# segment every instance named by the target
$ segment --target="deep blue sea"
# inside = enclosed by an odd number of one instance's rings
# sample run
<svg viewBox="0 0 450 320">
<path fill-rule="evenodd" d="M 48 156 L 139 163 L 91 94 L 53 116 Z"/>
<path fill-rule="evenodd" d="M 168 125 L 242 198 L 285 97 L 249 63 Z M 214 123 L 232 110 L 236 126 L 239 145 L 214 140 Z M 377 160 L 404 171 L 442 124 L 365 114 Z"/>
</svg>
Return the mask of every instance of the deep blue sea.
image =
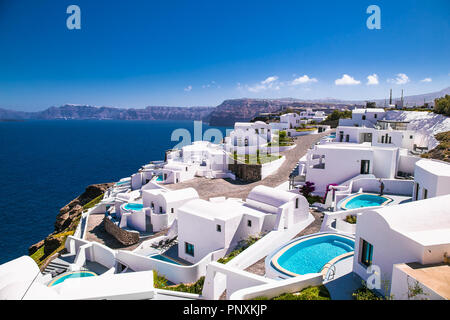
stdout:
<svg viewBox="0 0 450 320">
<path fill-rule="evenodd" d="M 194 121 L 139 121 L 53 120 L 53 121 L 0 122 L 0 264 L 28 253 L 28 247 L 44 238 L 52 232 L 56 216 L 61 208 L 82 193 L 87 185 L 117 181 L 134 173 L 143 165 L 153 160 L 164 160 L 164 151 L 177 145 L 180 141 L 170 141 L 174 129 L 187 129 L 190 133 L 193 141 L 201 139 L 201 134 L 194 139 Z M 211 128 L 203 123 L 202 132 Z M 226 127 L 217 128 L 225 135 Z"/>
</svg>

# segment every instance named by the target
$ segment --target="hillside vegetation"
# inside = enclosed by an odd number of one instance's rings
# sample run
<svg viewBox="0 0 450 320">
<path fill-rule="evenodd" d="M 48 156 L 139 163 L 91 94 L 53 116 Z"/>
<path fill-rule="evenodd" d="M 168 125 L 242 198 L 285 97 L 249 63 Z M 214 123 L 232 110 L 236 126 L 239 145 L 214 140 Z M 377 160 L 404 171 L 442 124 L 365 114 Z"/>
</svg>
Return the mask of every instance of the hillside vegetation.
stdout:
<svg viewBox="0 0 450 320">
<path fill-rule="evenodd" d="M 435 135 L 435 137 L 438 141 L 439 142 L 438 146 L 426 153 L 421 156 L 424 158 L 428 158 L 440 160 L 448 162 L 450 162 L 450 131 L 446 131 L 446 132 L 439 133 Z"/>
</svg>

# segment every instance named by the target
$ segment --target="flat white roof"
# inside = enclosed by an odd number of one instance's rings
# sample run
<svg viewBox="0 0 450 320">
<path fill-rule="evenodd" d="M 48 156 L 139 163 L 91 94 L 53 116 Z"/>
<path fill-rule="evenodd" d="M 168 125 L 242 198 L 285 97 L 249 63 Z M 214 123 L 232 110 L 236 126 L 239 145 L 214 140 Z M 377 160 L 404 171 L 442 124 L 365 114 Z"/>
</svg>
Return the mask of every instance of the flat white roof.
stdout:
<svg viewBox="0 0 450 320">
<path fill-rule="evenodd" d="M 388 206 L 375 210 L 389 225 L 391 229 L 425 246 L 432 244 L 450 243 L 450 205 L 450 195 L 447 195 L 423 200 L 411 202 L 394 206 Z"/>
<path fill-rule="evenodd" d="M 418 161 L 417 160 L 416 165 L 419 167 L 435 175 L 440 176 L 450 177 L 450 164 L 445 162 L 438 161 L 429 159 L 422 159 Z"/>
<path fill-rule="evenodd" d="M 353 110 L 352 113 L 376 113 L 385 112 L 385 110 L 381 108 L 358 108 Z"/>
</svg>

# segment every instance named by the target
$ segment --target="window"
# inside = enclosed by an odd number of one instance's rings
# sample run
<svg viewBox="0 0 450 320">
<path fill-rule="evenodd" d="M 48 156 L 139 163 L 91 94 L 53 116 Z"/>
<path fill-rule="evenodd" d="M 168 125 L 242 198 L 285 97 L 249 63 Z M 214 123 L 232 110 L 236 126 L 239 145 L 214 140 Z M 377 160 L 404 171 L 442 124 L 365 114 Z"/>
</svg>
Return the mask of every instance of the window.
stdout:
<svg viewBox="0 0 450 320">
<path fill-rule="evenodd" d="M 369 267 L 372 263 L 373 249 L 373 245 L 362 239 L 361 245 L 362 245 L 361 251 L 360 262 L 367 267 Z"/>
<path fill-rule="evenodd" d="M 255 129 L 255 133 L 258 134 L 259 134 L 259 130 L 257 129 Z"/>
<path fill-rule="evenodd" d="M 345 141 L 348 142 L 349 142 L 349 137 L 348 133 L 345 137 Z"/>
<path fill-rule="evenodd" d="M 168 179 L 167 178 L 167 174 L 165 172 L 164 176 L 164 180 Z"/>
<path fill-rule="evenodd" d="M 366 120 L 366 116 L 364 114 L 362 117 L 362 120 Z"/>
<path fill-rule="evenodd" d="M 159 213 L 163 213 L 163 209 L 161 205 L 159 208 Z"/>
<path fill-rule="evenodd" d="M 171 208 L 171 213 L 174 213 L 174 208 Z"/>
<path fill-rule="evenodd" d="M 247 226 L 250 227 L 252 226 L 252 221 L 251 220 L 247 220 Z"/>
<path fill-rule="evenodd" d="M 154 204 L 155 203 L 151 202 L 151 208 L 154 209 Z"/>
<path fill-rule="evenodd" d="M 416 202 L 418 200 L 419 190 L 419 183 L 416 183 L 415 198 Z"/>
<path fill-rule="evenodd" d="M 194 245 L 193 245 L 189 243 L 185 242 L 185 253 L 189 255 L 194 256 Z"/>
<path fill-rule="evenodd" d="M 428 194 L 428 190 L 425 188 L 423 188 L 423 199 L 427 199 Z"/>
<path fill-rule="evenodd" d="M 374 114 L 374 118 L 376 119 L 377 118 L 377 114 Z"/>
<path fill-rule="evenodd" d="M 297 210 L 299 206 L 299 198 L 296 198 L 295 207 Z"/>
<path fill-rule="evenodd" d="M 217 224 L 219 225 L 216 225 L 216 230 L 217 232 L 221 232 L 221 225 Z"/>
<path fill-rule="evenodd" d="M 370 168 L 370 160 L 361 160 L 361 167 L 360 174 L 369 174 Z"/>
<path fill-rule="evenodd" d="M 413 135 L 410 135 L 410 139 L 413 139 Z"/>
<path fill-rule="evenodd" d="M 186 172 L 188 171 L 188 167 L 185 168 Z"/>
</svg>

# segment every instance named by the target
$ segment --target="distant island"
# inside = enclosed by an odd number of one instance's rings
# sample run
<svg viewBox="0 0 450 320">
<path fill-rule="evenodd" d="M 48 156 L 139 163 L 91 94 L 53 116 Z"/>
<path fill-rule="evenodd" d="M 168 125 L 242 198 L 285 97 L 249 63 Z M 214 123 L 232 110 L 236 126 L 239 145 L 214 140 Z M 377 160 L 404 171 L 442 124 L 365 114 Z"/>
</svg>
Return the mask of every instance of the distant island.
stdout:
<svg viewBox="0 0 450 320">
<path fill-rule="evenodd" d="M 331 98 L 327 99 L 307 100 L 289 98 L 273 99 L 261 99 L 242 98 L 226 100 L 216 107 L 208 107 L 150 106 L 141 109 L 131 108 L 100 107 L 87 105 L 80 105 L 68 104 L 57 107 L 53 106 L 43 111 L 27 112 L 4 109 L 0 108 L 0 120 L 19 120 L 32 119 L 45 120 L 64 119 L 89 120 L 201 120 L 213 126 L 231 126 L 236 122 L 249 121 L 262 113 L 275 113 L 291 107 L 300 108 L 331 109 L 349 109 L 365 105 L 366 101 L 339 100 Z M 440 91 L 431 93 L 403 97 L 408 106 L 421 105 L 425 102 L 431 103 L 437 98 L 450 94 L 450 87 Z M 381 107 L 387 102 L 383 99 L 371 100 Z"/>
</svg>

